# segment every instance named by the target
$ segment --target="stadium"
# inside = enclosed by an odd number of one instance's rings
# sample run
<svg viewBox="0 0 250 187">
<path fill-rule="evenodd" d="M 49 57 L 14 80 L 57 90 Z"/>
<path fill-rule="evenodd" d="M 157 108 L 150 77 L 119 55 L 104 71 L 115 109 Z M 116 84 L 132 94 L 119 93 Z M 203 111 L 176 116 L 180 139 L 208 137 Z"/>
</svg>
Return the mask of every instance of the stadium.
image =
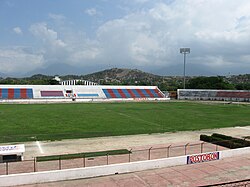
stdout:
<svg viewBox="0 0 250 187">
<path fill-rule="evenodd" d="M 57 101 L 57 102 L 74 100 L 72 101 L 106 101 L 110 100 L 117 101 L 146 100 L 150 101 L 157 100 L 169 100 L 169 96 L 168 92 L 163 93 L 157 86 L 113 86 L 95 85 L 97 84 L 90 85 L 87 80 L 85 85 L 75 85 L 77 80 L 70 80 L 74 85 L 67 84 L 66 85 L 67 81 L 62 82 L 61 85 L 0 85 L 0 102 L 18 101 L 16 102 L 25 101 Z M 250 101 L 250 90 L 216 90 L 194 89 L 177 89 L 177 99 L 182 100 L 196 100 L 227 101 L 246 102 Z"/>
<path fill-rule="evenodd" d="M 177 100 L 170 100 L 168 93 L 162 91 L 156 86 L 117 86 L 92 84 L 84 82 L 89 85 L 73 85 L 77 82 L 71 79 L 70 83 L 66 81 L 60 85 L 0 85 L 1 115 L 5 115 L 1 120 L 2 127 L 0 153 L 0 178 L 4 185 L 23 184 L 31 184 L 45 182 L 63 181 L 73 179 L 93 178 L 95 185 L 95 177 L 104 176 L 108 177 L 118 173 L 123 177 L 123 173 L 139 172 L 145 170 L 149 172 L 153 169 L 170 168 L 180 165 L 189 165 L 188 170 L 195 162 L 200 164 L 220 160 L 226 160 L 234 155 L 249 154 L 249 147 L 233 149 L 225 147 L 225 144 L 215 144 L 200 138 L 201 133 L 209 134 L 213 132 L 212 137 L 219 133 L 222 137 L 227 136 L 237 138 L 241 142 L 249 137 L 249 106 L 250 92 L 246 90 L 197 90 L 181 89 L 177 90 Z M 217 181 L 209 181 L 200 184 L 214 184 L 224 182 L 232 182 L 232 179 Z M 31 179 L 30 174 L 37 174 L 36 180 Z M 236 183 L 246 182 L 241 178 L 237 178 Z M 237 102 L 237 105 L 224 105 L 229 102 Z M 17 180 L 11 182 L 8 178 L 15 176 Z M 199 101 L 208 101 L 207 105 Z M 22 103 L 32 103 L 29 105 L 22 105 Z M 176 186 L 182 183 L 173 182 Z M 66 172 L 64 177 L 60 172 Z M 189 184 L 195 184 L 192 179 Z M 18 132 L 14 129 L 23 129 Z M 56 172 L 50 175 L 49 171 Z M 249 157 L 239 157 L 245 159 Z M 43 172 L 45 177 L 41 177 Z"/>
<path fill-rule="evenodd" d="M 78 85 L 80 86 L 74 85 L 13 85 L 0 85 L 0 101 L 19 100 L 34 100 L 47 101 L 45 100 L 56 101 L 74 100 L 83 101 L 94 101 L 117 100 L 138 100 L 142 99 L 151 100 L 165 100 L 167 99 L 163 93 L 155 86 L 100 86 L 94 85 L 90 86 L 86 85 Z"/>
<path fill-rule="evenodd" d="M 0 186 L 45 187 L 49 186 L 58 187 L 64 186 L 85 187 L 138 187 L 187 186 L 194 187 L 223 186 L 250 186 L 250 36 L 250 0 L 233 1 L 219 0 L 201 1 L 169 0 L 136 0 L 132 1 L 114 0 L 85 1 L 81 0 L 67 1 L 54 1 L 48 0 L 36 1 L 16 0 L 0 0 L 1 21 L 0 64 Z"/>
</svg>

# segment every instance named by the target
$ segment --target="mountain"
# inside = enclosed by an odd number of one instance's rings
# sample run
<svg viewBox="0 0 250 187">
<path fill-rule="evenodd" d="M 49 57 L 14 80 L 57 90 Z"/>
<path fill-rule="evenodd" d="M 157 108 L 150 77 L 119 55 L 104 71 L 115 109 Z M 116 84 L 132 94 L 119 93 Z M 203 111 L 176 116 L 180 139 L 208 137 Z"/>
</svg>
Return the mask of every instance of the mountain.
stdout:
<svg viewBox="0 0 250 187">
<path fill-rule="evenodd" d="M 3 78 L 7 77 L 7 75 L 3 73 L 0 72 L 0 79 Z"/>
<path fill-rule="evenodd" d="M 190 64 L 186 66 L 186 71 L 185 71 L 187 76 L 214 76 L 219 75 L 219 72 L 215 71 L 215 70 L 203 65 L 196 65 Z M 182 76 L 183 74 L 183 67 L 180 68 L 180 67 L 179 63 L 178 65 L 174 65 L 165 67 L 162 67 L 158 69 L 155 69 L 152 71 L 157 72 L 159 73 L 157 74 L 164 75 L 175 76 L 177 75 Z"/>
<path fill-rule="evenodd" d="M 156 85 L 160 87 L 164 90 L 174 90 L 177 88 L 183 88 L 183 76 L 165 76 L 155 75 L 151 73 L 144 72 L 140 70 L 136 69 L 131 69 L 111 68 L 113 69 L 108 69 L 90 74 L 85 75 L 81 76 L 73 76 L 60 77 L 65 79 L 82 79 L 91 81 L 103 85 L 109 84 L 116 85 L 116 84 L 123 85 Z M 249 73 L 244 75 L 219 76 L 226 82 L 235 86 L 236 89 L 249 89 L 250 75 Z M 186 76 L 187 84 L 190 79 L 196 78 L 202 76 Z"/>
<path fill-rule="evenodd" d="M 58 72 L 59 76 L 62 80 L 77 79 L 89 80 L 90 81 L 95 82 L 101 85 L 151 85 L 158 86 L 162 90 L 175 90 L 183 87 L 183 76 L 162 76 L 149 73 L 136 69 L 113 68 L 85 75 L 74 75 L 76 74 L 68 75 L 63 75 Z M 19 78 L 13 78 L 9 77 L 4 79 L 0 79 L 0 84 L 27 84 L 38 85 L 59 84 L 53 81 L 54 75 L 44 75 L 40 73 L 29 77 Z M 217 76 L 214 77 L 221 77 L 226 83 L 231 84 L 233 88 L 241 90 L 250 90 L 250 74 L 245 74 L 243 75 Z M 201 77 L 206 77 L 204 76 L 186 76 L 187 84 L 191 80 Z M 56 68 L 56 66 L 53 67 Z"/>
<path fill-rule="evenodd" d="M 89 80 L 94 82 L 98 82 L 103 81 L 107 83 L 108 82 L 112 82 L 112 83 L 116 82 L 119 83 L 123 82 L 124 84 L 131 83 L 135 83 L 135 84 L 139 82 L 148 83 L 161 78 L 161 76 L 152 74 L 151 73 L 147 73 L 140 70 L 134 69 L 127 69 L 111 68 L 113 69 L 109 69 L 86 75 L 82 76 L 83 79 Z"/>
</svg>

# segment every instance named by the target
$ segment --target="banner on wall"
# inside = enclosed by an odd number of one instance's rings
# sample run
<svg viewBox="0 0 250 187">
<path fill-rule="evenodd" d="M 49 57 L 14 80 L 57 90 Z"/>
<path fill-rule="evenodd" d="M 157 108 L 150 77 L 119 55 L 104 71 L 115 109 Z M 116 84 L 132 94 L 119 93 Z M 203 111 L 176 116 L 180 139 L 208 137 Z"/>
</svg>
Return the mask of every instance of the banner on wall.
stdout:
<svg viewBox="0 0 250 187">
<path fill-rule="evenodd" d="M 12 145 L 0 146 L 0 155 L 4 155 L 13 154 L 23 153 L 25 152 L 25 148 L 24 144 L 20 144 L 16 145 Z"/>
<path fill-rule="evenodd" d="M 207 162 L 215 160 L 219 160 L 220 156 L 220 153 L 218 152 L 211 152 L 209 153 L 204 153 L 192 155 L 187 156 L 187 164 L 193 164 L 198 163 Z"/>
</svg>

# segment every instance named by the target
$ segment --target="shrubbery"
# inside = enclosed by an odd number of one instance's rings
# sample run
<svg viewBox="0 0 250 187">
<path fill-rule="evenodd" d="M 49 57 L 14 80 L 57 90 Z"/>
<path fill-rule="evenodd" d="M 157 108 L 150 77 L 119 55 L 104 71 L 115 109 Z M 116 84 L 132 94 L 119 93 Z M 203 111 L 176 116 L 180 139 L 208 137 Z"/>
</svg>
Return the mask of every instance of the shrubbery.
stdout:
<svg viewBox="0 0 250 187">
<path fill-rule="evenodd" d="M 244 147 L 250 146 L 250 142 L 243 139 L 233 137 L 224 135 L 222 134 L 215 133 L 211 135 L 214 137 L 217 137 L 225 140 L 229 140 L 235 143 L 244 145 Z"/>
<path fill-rule="evenodd" d="M 221 134 L 215 133 L 210 136 L 204 135 L 200 135 L 200 140 L 211 143 L 225 147 L 232 149 L 246 147 L 250 146 L 250 142 L 239 138 L 235 138 L 230 136 L 228 136 Z"/>
</svg>

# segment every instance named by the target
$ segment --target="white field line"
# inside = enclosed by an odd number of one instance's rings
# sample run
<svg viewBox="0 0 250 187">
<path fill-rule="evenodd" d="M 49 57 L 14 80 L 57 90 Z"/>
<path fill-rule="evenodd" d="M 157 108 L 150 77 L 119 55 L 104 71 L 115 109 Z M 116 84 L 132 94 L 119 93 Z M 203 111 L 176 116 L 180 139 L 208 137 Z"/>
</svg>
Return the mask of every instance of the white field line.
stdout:
<svg viewBox="0 0 250 187">
<path fill-rule="evenodd" d="M 250 127 L 241 127 L 238 126 L 234 128 L 238 128 L 248 130 L 250 131 Z"/>
<path fill-rule="evenodd" d="M 36 141 L 36 143 L 39 149 L 41 154 L 45 153 L 44 152 L 41 146 L 39 141 Z"/>
</svg>

